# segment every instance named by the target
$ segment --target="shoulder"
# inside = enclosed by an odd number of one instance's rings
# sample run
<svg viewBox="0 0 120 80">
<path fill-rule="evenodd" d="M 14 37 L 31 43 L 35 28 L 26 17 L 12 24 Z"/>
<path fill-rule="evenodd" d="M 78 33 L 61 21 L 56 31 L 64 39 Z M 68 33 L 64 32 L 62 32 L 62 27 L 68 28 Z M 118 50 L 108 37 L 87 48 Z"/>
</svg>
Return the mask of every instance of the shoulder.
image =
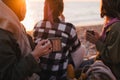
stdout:
<svg viewBox="0 0 120 80">
<path fill-rule="evenodd" d="M 120 22 L 116 22 L 111 25 L 110 26 L 107 31 L 109 34 L 108 35 L 108 39 L 112 41 L 111 43 L 110 41 L 111 44 L 116 40 L 120 38 Z"/>
<path fill-rule="evenodd" d="M 64 24 L 68 27 L 75 29 L 75 27 L 72 23 L 66 22 L 62 22 L 62 24 Z"/>
<path fill-rule="evenodd" d="M 1 29 L 0 30 L 0 40 L 11 40 L 9 39 L 13 38 L 13 34 L 11 32 Z"/>
<path fill-rule="evenodd" d="M 51 25 L 50 21 L 44 21 L 42 20 L 38 22 L 35 24 L 35 27 L 42 27 L 51 26 Z M 62 25 L 66 26 L 70 28 L 74 28 L 75 30 L 75 26 L 71 23 L 67 22 L 61 22 L 59 23 L 55 23 L 55 26 L 59 26 L 60 25 L 61 26 Z"/>
<path fill-rule="evenodd" d="M 16 42 L 16 40 L 11 32 L 1 29 L 0 30 L 0 42 L 4 42 L 11 43 L 11 44 Z"/>
<path fill-rule="evenodd" d="M 60 28 L 64 29 L 64 31 L 70 34 L 72 30 L 73 33 L 73 31 L 76 32 L 76 30 L 75 26 L 71 23 L 65 22 L 61 22 L 60 24 L 59 22 L 58 30 Z"/>
<path fill-rule="evenodd" d="M 51 23 L 49 21 L 45 21 L 41 20 L 42 21 L 38 21 L 35 25 L 34 28 L 39 27 L 47 26 L 46 25 L 47 23 Z"/>
<path fill-rule="evenodd" d="M 116 22 L 111 25 L 111 29 L 112 31 L 116 31 L 120 32 L 120 22 Z"/>
</svg>

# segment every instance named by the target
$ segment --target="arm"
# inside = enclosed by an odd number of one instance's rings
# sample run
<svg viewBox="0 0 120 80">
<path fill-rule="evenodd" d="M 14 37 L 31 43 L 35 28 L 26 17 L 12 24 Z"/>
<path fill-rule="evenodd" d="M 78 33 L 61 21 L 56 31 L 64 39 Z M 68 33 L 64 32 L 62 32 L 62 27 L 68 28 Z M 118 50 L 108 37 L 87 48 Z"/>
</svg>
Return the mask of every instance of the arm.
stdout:
<svg viewBox="0 0 120 80">
<path fill-rule="evenodd" d="M 11 42 L 17 43 L 16 42 L 15 40 L 13 41 L 8 38 L 10 37 L 5 34 L 0 33 L 0 37 L 1 35 L 0 40 L 0 80 L 23 80 L 30 74 L 32 74 L 34 69 L 38 69 L 38 65 L 37 63 L 31 54 L 27 55 L 29 56 L 22 57 L 20 53 L 20 50 L 15 47 L 19 47 L 18 48 L 20 47 L 16 46 L 18 44 L 12 44 Z M 16 50 L 18 51 L 15 51 Z"/>
<path fill-rule="evenodd" d="M 71 52 L 74 52 L 80 47 L 81 43 L 79 39 L 75 28 L 72 28 L 70 33 L 71 37 L 70 44 L 71 42 Z"/>
<path fill-rule="evenodd" d="M 117 26 L 113 26 L 117 28 L 114 29 L 114 27 L 109 33 L 106 38 L 105 43 L 102 42 L 98 40 L 96 44 L 96 47 L 100 54 L 101 59 L 105 62 L 109 63 L 116 64 L 120 63 L 120 36 L 119 29 L 120 31 L 119 27 L 118 29 Z"/>
<path fill-rule="evenodd" d="M 78 53 L 78 52 L 80 48 L 81 43 L 80 42 L 78 37 L 77 34 L 75 27 L 72 25 L 74 27 L 71 27 L 70 36 L 71 36 L 70 43 L 70 50 L 71 54 L 69 54 L 69 62 L 75 66 L 76 68 L 76 62 L 75 59 L 76 61 L 75 57 L 76 59 L 76 54 L 79 55 L 77 54 L 82 55 Z M 79 49 L 78 50 L 78 48 L 79 48 Z M 77 62 L 78 62 L 78 61 L 77 60 Z M 79 62 L 80 62 L 80 61 L 79 60 Z"/>
</svg>

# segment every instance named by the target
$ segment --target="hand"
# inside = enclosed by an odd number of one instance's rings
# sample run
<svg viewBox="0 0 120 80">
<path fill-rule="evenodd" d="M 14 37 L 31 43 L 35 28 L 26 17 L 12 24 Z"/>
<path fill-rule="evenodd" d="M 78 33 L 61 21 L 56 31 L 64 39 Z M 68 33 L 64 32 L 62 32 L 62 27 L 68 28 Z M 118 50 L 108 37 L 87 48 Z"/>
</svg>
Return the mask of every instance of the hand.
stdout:
<svg viewBox="0 0 120 80">
<path fill-rule="evenodd" d="M 97 39 L 97 41 L 100 37 L 99 33 L 95 31 L 94 30 L 94 34 Z"/>
<path fill-rule="evenodd" d="M 90 33 L 91 32 L 86 31 L 86 40 L 87 40 L 92 43 L 95 44 L 97 43 L 95 42 L 97 42 L 99 38 L 99 34 L 98 33 L 94 31 L 94 34 Z"/>
<path fill-rule="evenodd" d="M 52 53 L 52 45 L 50 41 L 48 40 L 41 40 L 41 42 L 40 40 L 31 54 L 33 55 L 33 57 L 37 59 L 41 56 L 49 54 L 51 51 Z"/>
</svg>

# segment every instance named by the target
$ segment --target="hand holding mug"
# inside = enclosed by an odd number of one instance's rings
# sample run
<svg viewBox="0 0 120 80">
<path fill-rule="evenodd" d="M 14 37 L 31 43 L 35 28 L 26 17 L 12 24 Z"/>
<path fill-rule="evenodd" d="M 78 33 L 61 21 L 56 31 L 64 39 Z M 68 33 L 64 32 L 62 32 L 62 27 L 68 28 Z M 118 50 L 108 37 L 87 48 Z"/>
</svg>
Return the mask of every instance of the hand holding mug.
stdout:
<svg viewBox="0 0 120 80">
<path fill-rule="evenodd" d="M 42 40 L 38 42 L 35 48 L 31 54 L 33 55 L 33 57 L 37 59 L 41 56 L 49 54 L 52 50 L 52 46 L 50 41 L 48 40 Z"/>
<path fill-rule="evenodd" d="M 96 44 L 96 42 L 97 42 L 99 38 L 99 34 L 96 32 L 92 30 L 87 30 L 86 33 L 86 40 L 94 44 Z"/>
</svg>

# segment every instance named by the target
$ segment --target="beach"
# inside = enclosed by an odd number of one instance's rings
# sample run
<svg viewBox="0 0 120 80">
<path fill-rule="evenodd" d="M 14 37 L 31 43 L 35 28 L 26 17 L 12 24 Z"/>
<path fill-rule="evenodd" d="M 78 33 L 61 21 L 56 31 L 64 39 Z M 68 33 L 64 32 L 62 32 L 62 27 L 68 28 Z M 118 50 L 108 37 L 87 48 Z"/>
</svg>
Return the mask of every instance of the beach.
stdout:
<svg viewBox="0 0 120 80">
<path fill-rule="evenodd" d="M 96 31 L 100 34 L 102 30 L 102 24 L 97 24 L 99 25 L 95 25 L 81 26 L 76 26 L 76 29 L 77 33 L 82 45 L 84 45 L 87 51 L 87 55 L 89 56 L 96 55 L 96 49 L 95 45 L 94 45 L 91 43 L 87 41 L 86 42 L 85 35 L 86 30 L 92 30 Z"/>
</svg>

